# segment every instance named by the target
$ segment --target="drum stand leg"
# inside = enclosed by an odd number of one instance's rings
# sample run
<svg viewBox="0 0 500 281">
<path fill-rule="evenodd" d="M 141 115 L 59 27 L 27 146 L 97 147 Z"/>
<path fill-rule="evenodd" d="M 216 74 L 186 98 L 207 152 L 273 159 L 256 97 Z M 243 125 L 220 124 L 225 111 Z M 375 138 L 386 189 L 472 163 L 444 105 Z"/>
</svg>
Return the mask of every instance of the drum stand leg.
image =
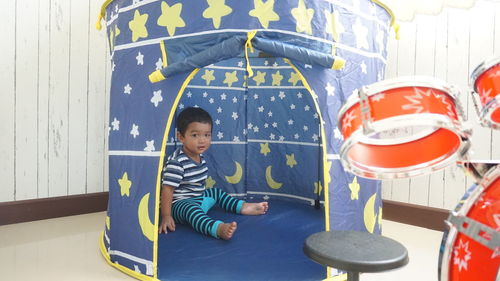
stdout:
<svg viewBox="0 0 500 281">
<path fill-rule="evenodd" d="M 347 281 L 359 281 L 359 272 L 347 272 Z"/>
</svg>

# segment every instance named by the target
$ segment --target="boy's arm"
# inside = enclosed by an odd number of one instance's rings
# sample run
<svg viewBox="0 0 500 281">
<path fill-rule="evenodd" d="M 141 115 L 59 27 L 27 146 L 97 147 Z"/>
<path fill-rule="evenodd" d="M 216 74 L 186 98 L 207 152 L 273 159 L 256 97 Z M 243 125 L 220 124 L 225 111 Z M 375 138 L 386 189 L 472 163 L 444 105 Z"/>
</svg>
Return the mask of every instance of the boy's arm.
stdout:
<svg viewBox="0 0 500 281">
<path fill-rule="evenodd" d="M 163 185 L 161 193 L 161 209 L 160 207 L 161 213 L 161 222 L 159 226 L 159 233 L 167 233 L 167 229 L 170 231 L 175 231 L 175 224 L 174 220 L 172 216 L 172 202 L 174 190 L 175 188 L 168 185 Z"/>
</svg>

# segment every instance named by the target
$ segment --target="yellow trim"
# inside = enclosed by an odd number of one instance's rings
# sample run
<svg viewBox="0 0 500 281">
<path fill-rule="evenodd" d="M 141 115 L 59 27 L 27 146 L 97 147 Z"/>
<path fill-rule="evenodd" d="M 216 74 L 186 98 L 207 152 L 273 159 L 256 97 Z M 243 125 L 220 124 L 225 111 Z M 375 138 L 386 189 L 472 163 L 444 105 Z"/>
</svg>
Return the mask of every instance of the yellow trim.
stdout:
<svg viewBox="0 0 500 281">
<path fill-rule="evenodd" d="M 312 89 L 303 75 L 291 61 L 287 59 L 284 59 L 295 71 L 299 76 L 305 87 L 311 95 L 316 111 L 319 115 L 320 123 L 322 146 L 323 154 L 322 152 L 323 172 L 323 177 L 321 181 L 324 187 L 324 193 L 325 223 L 325 231 L 330 231 L 329 216 L 329 187 L 326 181 L 326 175 L 330 172 L 327 168 L 328 165 L 326 155 L 327 155 L 326 146 L 326 138 L 325 134 L 324 123 L 319 106 L 315 98 L 316 96 Z M 330 267 L 327 267 L 327 276 L 330 276 Z"/>
<path fill-rule="evenodd" d="M 104 19 L 107 6 L 114 0 L 106 0 L 101 6 L 101 7 L 96 24 L 96 28 L 97 30 L 101 30 L 102 29 L 101 20 Z"/>
<path fill-rule="evenodd" d="M 327 278 L 322 281 L 346 281 L 347 279 L 347 274 L 345 273 L 343 274 Z"/>
<path fill-rule="evenodd" d="M 246 65 L 246 69 L 248 73 L 248 77 L 252 77 L 253 75 L 253 71 L 251 68 L 248 55 L 248 48 L 253 53 L 254 51 L 251 41 L 255 36 L 257 32 L 257 31 L 253 30 L 255 31 L 249 31 L 247 34 L 247 40 L 245 44 L 245 49 Z"/>
<path fill-rule="evenodd" d="M 157 178 L 156 185 L 155 202 L 160 202 L 161 179 L 162 175 L 163 163 L 165 155 L 166 149 L 166 144 L 168 139 L 168 135 L 173 118 L 178 104 L 181 98 L 182 94 L 189 83 L 197 73 L 201 69 L 197 68 L 190 73 L 181 86 L 173 103 L 167 121 L 162 142 L 159 162 L 158 165 Z M 159 204 L 155 209 L 154 235 L 153 248 L 153 257 L 154 277 L 157 278 L 157 267 L 158 239 L 158 235 L 159 213 Z"/>
<path fill-rule="evenodd" d="M 155 274 L 155 277 L 148 276 L 134 271 L 128 268 L 116 263 L 113 263 L 110 258 L 109 254 L 106 249 L 104 243 L 104 230 L 99 238 L 99 246 L 101 253 L 106 261 L 112 266 L 125 273 L 139 280 L 150 281 L 160 281 L 160 280 L 156 278 L 156 270 L 154 270 Z"/>
<path fill-rule="evenodd" d="M 153 72 L 148 76 L 151 83 L 154 83 L 159 82 L 166 79 L 166 78 L 161 72 L 161 70 L 157 70 Z"/>
<path fill-rule="evenodd" d="M 338 70 L 339 70 L 343 68 L 344 68 L 346 61 L 343 59 L 339 57 L 335 57 L 334 61 L 332 65 L 331 69 Z"/>
<path fill-rule="evenodd" d="M 168 66 L 166 51 L 164 41 L 162 41 L 164 40 L 160 41 L 160 47 L 162 55 L 162 65 L 164 68 Z"/>
<path fill-rule="evenodd" d="M 372 0 L 372 2 L 380 6 L 386 10 L 389 14 L 391 17 L 390 26 L 394 29 L 395 33 L 395 36 L 396 40 L 399 40 L 400 36 L 399 32 L 400 28 L 400 26 L 397 22 L 396 24 L 396 18 L 393 12 L 387 5 L 383 3 L 379 0 Z"/>
</svg>

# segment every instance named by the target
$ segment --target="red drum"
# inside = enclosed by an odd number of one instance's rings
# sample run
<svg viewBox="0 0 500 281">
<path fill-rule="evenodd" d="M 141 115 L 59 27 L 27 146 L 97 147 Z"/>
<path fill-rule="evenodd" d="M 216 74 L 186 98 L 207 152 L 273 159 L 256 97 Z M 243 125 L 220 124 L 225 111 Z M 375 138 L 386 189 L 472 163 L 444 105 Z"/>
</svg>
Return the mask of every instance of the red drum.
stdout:
<svg viewBox="0 0 500 281">
<path fill-rule="evenodd" d="M 345 141 L 341 148 L 340 157 L 344 168 L 361 177 L 383 179 L 406 178 L 431 172 L 448 166 L 465 154 L 470 146 L 469 138 L 471 132 L 463 127 L 463 111 L 457 98 L 458 90 L 437 79 L 430 77 L 401 77 L 375 83 L 355 91 L 339 111 L 338 122 Z"/>
<path fill-rule="evenodd" d="M 496 58 L 482 63 L 472 72 L 470 84 L 474 91 L 472 92 L 474 104 L 482 125 L 494 128 L 495 129 L 500 129 L 500 58 Z"/>
<path fill-rule="evenodd" d="M 496 165 L 487 172 L 477 186 L 471 188 L 448 218 L 447 223 L 450 229 L 445 232 L 441 246 L 439 268 L 440 281 L 491 281 L 500 280 L 499 268 L 500 264 L 500 165 Z"/>
</svg>

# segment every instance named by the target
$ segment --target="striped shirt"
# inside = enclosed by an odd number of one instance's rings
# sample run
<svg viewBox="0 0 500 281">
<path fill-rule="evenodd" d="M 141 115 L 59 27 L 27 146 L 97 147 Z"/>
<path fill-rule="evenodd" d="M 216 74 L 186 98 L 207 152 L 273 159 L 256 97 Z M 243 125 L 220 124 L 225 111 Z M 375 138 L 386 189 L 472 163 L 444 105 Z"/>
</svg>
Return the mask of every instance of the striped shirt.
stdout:
<svg viewBox="0 0 500 281">
<path fill-rule="evenodd" d="M 208 174 L 208 168 L 202 154 L 200 154 L 200 164 L 194 161 L 184 153 L 182 147 L 175 150 L 173 154 L 169 156 L 163 167 L 163 171 L 162 184 L 171 186 L 175 188 L 173 196 L 173 202 L 180 200 L 201 196 L 205 188 L 205 184 Z"/>
</svg>

